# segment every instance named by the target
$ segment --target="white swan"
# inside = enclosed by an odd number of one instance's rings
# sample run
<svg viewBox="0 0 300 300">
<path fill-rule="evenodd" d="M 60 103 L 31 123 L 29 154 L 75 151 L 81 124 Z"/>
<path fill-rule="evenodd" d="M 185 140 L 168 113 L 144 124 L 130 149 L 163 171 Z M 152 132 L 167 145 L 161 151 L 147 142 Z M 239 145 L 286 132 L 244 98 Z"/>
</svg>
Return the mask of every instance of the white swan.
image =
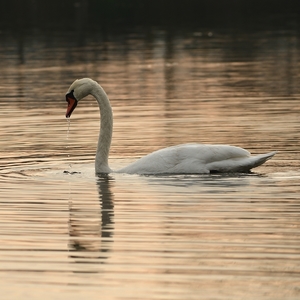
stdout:
<svg viewBox="0 0 300 300">
<path fill-rule="evenodd" d="M 162 149 L 152 153 L 115 172 L 121 173 L 138 174 L 190 174 L 218 172 L 248 172 L 249 170 L 262 164 L 273 156 L 276 152 L 252 156 L 247 150 L 237 147 L 225 145 L 183 144 Z M 66 95 L 66 100 L 68 104 L 66 115 L 68 119 L 77 105 L 78 101 L 90 94 L 95 97 L 99 105 L 101 117 L 101 123 L 96 156 L 95 161 L 95 169 L 96 173 L 109 173 L 113 172 L 108 165 L 108 159 L 112 136 L 113 126 L 113 115 L 109 100 L 105 92 L 98 83 L 88 78 L 83 78 L 73 82 Z"/>
</svg>

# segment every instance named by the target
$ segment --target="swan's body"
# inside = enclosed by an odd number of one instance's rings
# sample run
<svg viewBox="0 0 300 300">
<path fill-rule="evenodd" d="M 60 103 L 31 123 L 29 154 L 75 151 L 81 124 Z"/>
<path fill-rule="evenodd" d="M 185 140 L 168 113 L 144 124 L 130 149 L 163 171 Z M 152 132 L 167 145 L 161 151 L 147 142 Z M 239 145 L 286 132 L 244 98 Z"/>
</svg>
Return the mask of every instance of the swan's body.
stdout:
<svg viewBox="0 0 300 300">
<path fill-rule="evenodd" d="M 129 165 L 115 172 L 121 173 L 138 174 L 190 174 L 218 172 L 247 172 L 251 169 L 260 165 L 275 155 L 275 152 L 253 156 L 246 150 L 241 148 L 227 145 L 183 144 L 162 149 L 154 152 L 143 157 Z M 66 99 L 68 103 L 66 117 L 69 118 L 76 106 L 78 101 L 90 94 L 95 97 L 99 105 L 101 117 L 100 132 L 95 162 L 95 169 L 96 173 L 109 173 L 113 172 L 108 165 L 108 159 L 112 136 L 113 124 L 113 115 L 109 100 L 105 92 L 98 83 L 88 78 L 84 78 L 73 82 L 66 95 Z"/>
</svg>

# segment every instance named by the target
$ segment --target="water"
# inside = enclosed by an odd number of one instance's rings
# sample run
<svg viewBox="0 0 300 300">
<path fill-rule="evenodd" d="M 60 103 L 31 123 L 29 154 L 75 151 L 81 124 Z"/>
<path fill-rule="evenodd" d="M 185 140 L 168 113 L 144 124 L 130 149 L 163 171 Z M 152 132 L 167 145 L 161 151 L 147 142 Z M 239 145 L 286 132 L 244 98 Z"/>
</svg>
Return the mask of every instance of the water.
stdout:
<svg viewBox="0 0 300 300">
<path fill-rule="evenodd" d="M 79 44 L 74 34 L 66 33 L 41 34 L 37 32 L 20 37 L 2 33 L 0 53 L 1 78 L 0 95 L 1 110 L 0 143 L 1 154 L 0 163 L 0 267 L 1 295 L 6 299 L 83 299 L 216 299 L 300 299 L 300 268 L 299 219 L 300 210 L 299 131 L 299 35 L 294 31 L 266 30 L 236 33 L 202 30 L 171 31 L 152 29 L 145 32 L 138 30 L 127 33 L 91 33 Z M 117 174 L 97 178 L 94 174 L 93 164 L 99 126 L 99 114 L 96 102 L 90 97 L 80 102 L 72 116 L 69 126 L 65 119 L 66 104 L 64 95 L 73 80 L 82 77 L 90 77 L 100 82 L 110 98 L 114 112 L 114 132 L 110 158 L 111 167 L 116 170 L 143 155 L 162 147 L 188 142 L 221 143 L 241 146 L 256 154 L 277 150 L 279 154 L 251 174 L 148 176 Z"/>
</svg>

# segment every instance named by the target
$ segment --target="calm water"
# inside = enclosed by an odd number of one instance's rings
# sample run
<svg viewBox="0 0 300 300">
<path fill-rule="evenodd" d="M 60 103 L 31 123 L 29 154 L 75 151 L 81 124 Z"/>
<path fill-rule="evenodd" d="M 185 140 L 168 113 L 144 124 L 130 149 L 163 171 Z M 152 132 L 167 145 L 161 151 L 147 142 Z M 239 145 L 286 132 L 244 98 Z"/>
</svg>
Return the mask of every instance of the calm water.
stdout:
<svg viewBox="0 0 300 300">
<path fill-rule="evenodd" d="M 299 109 L 300 92 L 299 83 L 299 35 L 293 31 L 262 31 L 231 34 L 225 31 L 169 31 L 154 29 L 121 34 L 90 34 L 80 41 L 71 33 L 49 34 L 34 33 L 21 36 L 2 33 L 0 37 L 0 105 L 0 150 L 0 267 L 1 295 L 5 299 L 155 299 L 300 299 L 300 180 L 299 157 L 300 140 Z M 251 174 L 180 176 L 145 176 L 114 174 L 98 178 L 94 176 L 93 162 L 99 127 L 99 114 L 96 102 L 90 97 L 79 104 L 71 119 L 69 135 L 65 116 L 66 104 L 64 95 L 73 79 L 89 77 L 99 81 L 110 97 L 114 111 L 114 133 L 110 158 L 111 167 L 116 169 L 147 153 L 163 147 L 186 142 L 221 143 L 241 146 L 256 154 L 276 150 L 279 154 Z"/>
</svg>

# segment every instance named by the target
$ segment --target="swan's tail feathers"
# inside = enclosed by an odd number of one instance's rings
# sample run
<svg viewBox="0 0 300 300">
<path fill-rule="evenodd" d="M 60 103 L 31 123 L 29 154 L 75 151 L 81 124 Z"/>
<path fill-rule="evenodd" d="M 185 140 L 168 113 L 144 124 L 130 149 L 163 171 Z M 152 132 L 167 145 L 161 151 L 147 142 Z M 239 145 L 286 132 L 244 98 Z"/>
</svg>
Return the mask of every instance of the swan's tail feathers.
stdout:
<svg viewBox="0 0 300 300">
<path fill-rule="evenodd" d="M 250 170 L 259 166 L 266 162 L 268 160 L 272 158 L 276 153 L 276 151 L 275 151 L 267 153 L 256 155 L 249 157 L 248 159 L 242 160 L 236 170 L 236 171 L 241 172 L 249 172 Z"/>
<path fill-rule="evenodd" d="M 248 172 L 253 168 L 257 167 L 261 165 L 265 162 L 273 157 L 276 153 L 275 151 L 269 153 L 252 156 L 247 156 L 240 158 L 226 159 L 228 160 L 218 161 L 214 162 L 207 165 L 207 169 L 211 172 Z"/>
<path fill-rule="evenodd" d="M 255 159 L 252 167 L 250 168 L 254 168 L 264 163 L 268 160 L 272 158 L 272 157 L 278 152 L 275 151 L 271 152 L 264 154 L 257 155 L 253 157 Z"/>
</svg>

